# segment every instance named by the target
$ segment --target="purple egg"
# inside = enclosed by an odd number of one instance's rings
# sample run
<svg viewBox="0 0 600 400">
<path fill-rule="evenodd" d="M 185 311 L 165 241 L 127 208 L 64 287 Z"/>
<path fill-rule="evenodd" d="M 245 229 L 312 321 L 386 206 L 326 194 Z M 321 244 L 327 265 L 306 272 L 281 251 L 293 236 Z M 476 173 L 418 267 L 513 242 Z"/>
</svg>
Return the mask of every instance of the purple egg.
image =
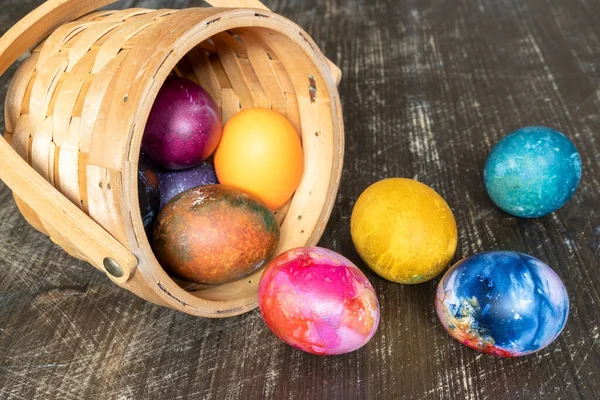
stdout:
<svg viewBox="0 0 600 400">
<path fill-rule="evenodd" d="M 161 197 L 160 206 L 161 209 L 169 201 L 174 197 L 183 192 L 194 187 L 203 186 L 211 184 L 218 184 L 218 180 L 213 166 L 209 162 L 205 162 L 197 166 L 186 170 L 161 172 L 159 173 Z"/>
<path fill-rule="evenodd" d="M 143 150 L 149 158 L 159 168 L 169 170 L 179 170 L 194 167 L 208 158 L 216 149 L 222 133 L 222 124 L 219 109 L 216 103 L 207 91 L 197 84 L 185 78 L 170 76 L 165 82 L 159 92 L 151 110 L 146 126 L 142 146 Z"/>
</svg>

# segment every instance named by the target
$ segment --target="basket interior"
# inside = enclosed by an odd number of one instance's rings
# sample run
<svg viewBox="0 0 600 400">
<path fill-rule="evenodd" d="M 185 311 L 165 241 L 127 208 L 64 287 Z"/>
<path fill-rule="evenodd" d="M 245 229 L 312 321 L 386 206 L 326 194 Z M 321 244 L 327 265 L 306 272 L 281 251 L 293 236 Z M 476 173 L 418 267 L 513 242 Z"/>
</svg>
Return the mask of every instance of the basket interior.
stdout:
<svg viewBox="0 0 600 400">
<path fill-rule="evenodd" d="M 221 109 L 223 126 L 234 115 L 245 108 L 263 107 L 275 110 L 286 116 L 298 133 L 302 142 L 302 129 L 297 97 L 290 76 L 280 60 L 275 57 L 273 53 L 260 37 L 256 35 L 257 27 L 223 31 L 207 39 L 195 47 L 181 59 L 171 74 L 186 78 L 197 83 L 209 92 Z M 256 291 L 257 274 L 263 274 L 261 270 L 253 275 L 233 283 L 214 286 L 195 283 L 170 276 L 181 288 L 196 296 L 215 301 L 230 301 L 233 295 L 243 297 Z M 281 227 L 286 218 L 292 198 L 284 206 L 274 212 L 276 218 Z M 260 79 L 257 70 L 262 72 Z"/>
</svg>

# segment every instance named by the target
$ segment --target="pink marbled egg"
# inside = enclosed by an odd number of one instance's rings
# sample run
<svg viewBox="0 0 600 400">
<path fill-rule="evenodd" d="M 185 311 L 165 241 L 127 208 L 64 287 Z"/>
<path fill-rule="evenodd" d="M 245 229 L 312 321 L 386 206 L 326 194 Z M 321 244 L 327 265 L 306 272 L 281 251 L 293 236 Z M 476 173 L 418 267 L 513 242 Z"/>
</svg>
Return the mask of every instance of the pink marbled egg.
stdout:
<svg viewBox="0 0 600 400">
<path fill-rule="evenodd" d="M 316 247 L 304 247 L 290 250 L 278 256 L 269 263 L 261 279 L 258 296 L 260 310 L 267 325 L 277 336 L 289 345 L 310 353 L 321 355 L 332 355 L 348 353 L 358 349 L 366 344 L 376 332 L 380 318 L 379 304 L 374 289 L 364 274 L 349 260 L 333 251 Z"/>
</svg>

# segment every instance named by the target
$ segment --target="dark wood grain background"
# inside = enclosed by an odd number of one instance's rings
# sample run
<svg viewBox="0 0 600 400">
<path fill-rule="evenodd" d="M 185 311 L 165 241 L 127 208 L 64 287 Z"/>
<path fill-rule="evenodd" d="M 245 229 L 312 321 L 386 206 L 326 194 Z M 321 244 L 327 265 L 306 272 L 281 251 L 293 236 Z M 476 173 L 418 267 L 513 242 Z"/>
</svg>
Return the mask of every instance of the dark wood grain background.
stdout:
<svg viewBox="0 0 600 400">
<path fill-rule="evenodd" d="M 266 0 L 269 6 L 303 26 L 345 74 L 340 89 L 344 109 L 347 141 L 344 175 L 336 206 L 321 245 L 346 255 L 364 270 L 376 288 L 382 308 L 382 321 L 377 335 L 367 346 L 352 354 L 326 358 L 305 354 L 279 342 L 264 324 L 258 311 L 225 320 L 200 319 L 149 304 L 112 284 L 101 272 L 73 259 L 32 228 L 19 216 L 9 190 L 0 183 L 0 399 L 258 399 L 508 399 L 600 399 L 600 161 L 600 1 L 590 0 Z M 435 188 L 451 205 L 459 226 L 459 245 L 455 260 L 486 250 L 509 249 L 528 253 L 550 264 L 563 279 L 570 293 L 571 313 L 566 329 L 552 346 L 534 355 L 516 359 L 500 359 L 477 353 L 450 339 L 438 321 L 432 304 L 438 279 L 414 287 L 388 283 L 366 269 L 353 248 L 349 232 L 349 219 L 354 201 L 368 185 L 381 178 L 394 176 L 414 178 Z M 508 217 L 491 204 L 482 185 L 482 170 L 488 151 L 504 134 L 524 125 L 546 125 L 562 131 L 572 138 L 581 153 L 584 174 L 576 196 L 561 210 L 541 219 L 523 220 Z M 38 0 L 0 0 L 0 31 L 4 31 L 42 1 Z M 185 7 L 202 5 L 199 1 L 129 1 L 123 1 L 119 7 Z M 6 89 L 10 73 L 0 79 L 2 94 Z"/>
</svg>

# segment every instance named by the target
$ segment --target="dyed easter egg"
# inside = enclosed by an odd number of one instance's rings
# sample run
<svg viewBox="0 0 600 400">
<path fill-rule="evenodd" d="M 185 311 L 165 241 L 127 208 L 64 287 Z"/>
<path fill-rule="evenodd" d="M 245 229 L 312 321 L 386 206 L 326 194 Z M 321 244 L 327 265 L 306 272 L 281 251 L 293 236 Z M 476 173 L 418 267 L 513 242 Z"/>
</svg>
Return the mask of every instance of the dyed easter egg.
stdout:
<svg viewBox="0 0 600 400">
<path fill-rule="evenodd" d="M 156 217 L 158 215 L 160 202 L 160 194 L 159 177 L 157 171 L 144 154 L 140 154 L 138 166 L 138 196 L 143 224 L 147 234 L 151 236 L 153 224 Z"/>
<path fill-rule="evenodd" d="M 221 136 L 222 126 L 219 108 L 208 92 L 196 83 L 184 78 L 170 76 L 161 88 L 151 109 L 147 122 L 142 143 L 142 148 L 154 164 L 162 169 L 175 170 L 190 168 L 199 164 L 210 156 L 217 146 Z"/>
<path fill-rule="evenodd" d="M 506 212 L 517 217 L 534 218 L 546 215 L 562 207 L 574 194 L 581 178 L 582 166 L 579 154 L 572 142 L 561 133 L 547 127 L 526 127 L 518 130 L 505 137 L 494 147 L 487 160 L 484 171 L 484 181 L 487 192 L 495 204 Z"/>
<path fill-rule="evenodd" d="M 220 284 L 238 280 L 263 267 L 273 254 L 279 241 L 279 226 L 272 212 L 255 197 L 237 189 L 220 185 L 208 185 L 190 189 L 173 198 L 160 212 L 155 224 L 153 246 L 156 257 L 164 268 L 176 276 L 193 282 L 209 284 Z"/>
<path fill-rule="evenodd" d="M 260 281 L 258 297 L 260 310 L 267 325 L 277 336 L 289 345 L 309 353 L 321 355 L 331 355 L 347 353 L 358 349 L 366 344 L 376 332 L 380 318 L 379 304 L 374 289 L 364 274 L 346 258 L 330 250 L 314 247 L 304 247 L 290 250 L 278 256 L 269 263 Z"/>
<path fill-rule="evenodd" d="M 291 123 L 281 114 L 273 110 L 262 108 L 252 108 L 241 111 L 231 118 L 224 127 L 221 141 L 215 153 L 214 163 L 219 182 L 245 190 L 255 195 L 265 202 L 270 209 L 275 210 L 281 207 L 290 199 L 300 183 L 303 172 L 303 151 L 298 134 Z"/>
<path fill-rule="evenodd" d="M 359 197 L 353 209 L 351 220 L 351 235 L 356 249 L 363 260 L 372 270 L 384 278 L 397 283 L 414 284 L 427 281 L 441 273 L 447 266 L 454 254 L 457 246 L 457 227 L 452 211 L 442 197 L 429 187 L 414 180 L 401 178 L 390 178 L 375 183 L 365 190 Z"/>
<path fill-rule="evenodd" d="M 521 253 L 506 251 L 495 251 L 475 255 L 460 261 L 447 271 L 438 286 L 436 298 L 436 308 L 439 319 L 450 335 L 462 343 L 476 350 L 497 356 L 508 357 L 523 356 L 540 350 L 554 341 L 565 326 L 569 311 L 569 301 L 566 289 L 557 274 L 548 266 L 536 258 Z"/>
<path fill-rule="evenodd" d="M 160 205 L 161 209 L 170 200 L 177 195 L 187 190 L 198 186 L 202 186 L 219 183 L 216 176 L 213 166 L 209 162 L 204 162 L 198 166 L 180 171 L 167 171 L 159 173 L 160 185 Z"/>
</svg>

